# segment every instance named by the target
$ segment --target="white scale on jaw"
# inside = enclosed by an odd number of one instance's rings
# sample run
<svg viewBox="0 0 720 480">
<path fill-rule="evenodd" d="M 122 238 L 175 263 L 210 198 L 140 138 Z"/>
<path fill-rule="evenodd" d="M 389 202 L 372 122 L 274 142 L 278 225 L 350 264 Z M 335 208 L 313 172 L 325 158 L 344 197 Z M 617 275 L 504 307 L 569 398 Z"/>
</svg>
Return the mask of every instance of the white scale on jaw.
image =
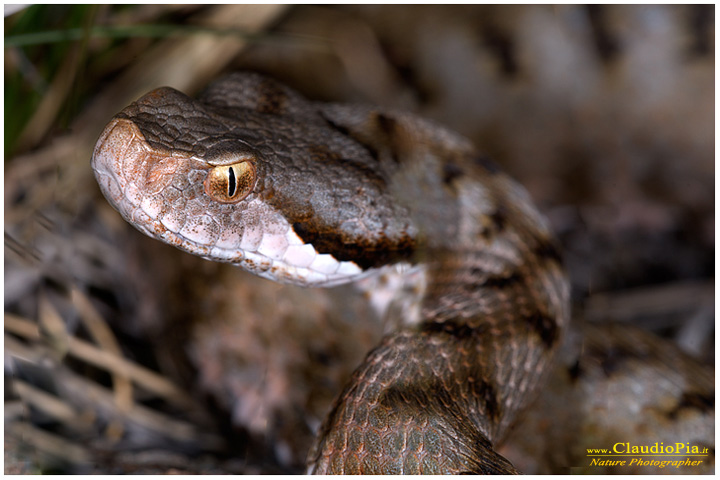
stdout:
<svg viewBox="0 0 720 480">
<path fill-rule="evenodd" d="M 156 234 L 168 243 L 179 246 L 207 258 L 236 264 L 259 276 L 282 282 L 299 283 L 306 286 L 331 286 L 357 279 L 365 273 L 356 263 L 348 261 L 339 261 L 330 254 L 318 253 L 312 245 L 304 243 L 283 217 L 255 198 L 246 205 L 247 210 L 261 210 L 253 214 L 261 214 L 269 219 L 254 226 L 248 226 L 238 231 L 224 231 L 216 239 L 212 233 L 215 222 L 211 217 L 206 215 L 194 217 L 189 221 L 185 221 L 182 226 L 176 223 L 177 217 L 171 214 L 165 215 L 160 221 L 165 228 Z M 139 201 L 141 211 L 146 218 L 141 221 L 136 216 L 134 224 L 153 228 L 147 222 L 158 222 L 157 218 L 160 211 L 155 202 L 143 200 Z"/>
</svg>

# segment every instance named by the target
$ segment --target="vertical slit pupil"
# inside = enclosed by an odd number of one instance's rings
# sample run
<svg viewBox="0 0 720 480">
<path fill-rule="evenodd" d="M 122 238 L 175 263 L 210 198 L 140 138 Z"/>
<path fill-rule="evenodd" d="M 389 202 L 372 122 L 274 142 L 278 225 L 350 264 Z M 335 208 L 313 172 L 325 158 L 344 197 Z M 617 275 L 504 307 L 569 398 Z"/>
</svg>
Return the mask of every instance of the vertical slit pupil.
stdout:
<svg viewBox="0 0 720 480">
<path fill-rule="evenodd" d="M 229 170 L 228 192 L 228 197 L 233 197 L 236 191 L 237 186 L 236 179 L 233 167 L 230 167 Z"/>
</svg>

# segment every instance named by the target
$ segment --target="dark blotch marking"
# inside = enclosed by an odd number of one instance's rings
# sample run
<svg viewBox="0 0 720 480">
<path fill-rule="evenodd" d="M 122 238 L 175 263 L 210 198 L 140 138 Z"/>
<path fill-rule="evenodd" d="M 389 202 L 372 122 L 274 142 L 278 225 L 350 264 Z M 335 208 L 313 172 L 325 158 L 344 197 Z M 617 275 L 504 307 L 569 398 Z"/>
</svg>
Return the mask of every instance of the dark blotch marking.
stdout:
<svg viewBox="0 0 720 480">
<path fill-rule="evenodd" d="M 502 204 L 498 204 L 494 212 L 488 215 L 489 223 L 480 233 L 480 237 L 489 242 L 494 236 L 503 232 L 506 228 L 509 222 L 509 218 L 507 210 Z"/>
<path fill-rule="evenodd" d="M 335 162 L 341 160 L 341 156 L 336 152 L 332 151 L 327 145 L 317 144 L 308 146 L 308 153 L 311 159 L 314 163 L 318 163 Z"/>
<path fill-rule="evenodd" d="M 350 129 L 341 124 L 335 122 L 323 115 L 323 118 L 328 126 L 340 133 L 343 136 L 347 137 L 354 138 Z"/>
<path fill-rule="evenodd" d="M 570 379 L 573 383 L 577 381 L 583 373 L 579 358 L 568 369 L 568 374 Z"/>
<path fill-rule="evenodd" d="M 379 400 L 379 404 L 384 407 L 394 410 L 400 410 L 411 409 L 426 413 L 430 395 L 427 389 L 423 389 L 420 385 L 414 385 L 397 385 L 388 387 L 381 395 Z"/>
<path fill-rule="evenodd" d="M 523 277 L 517 272 L 511 272 L 513 273 L 502 275 L 492 276 L 472 285 L 473 289 L 484 288 L 504 289 L 520 283 L 524 281 Z M 472 274 L 479 274 L 482 272 L 473 271 Z"/>
<path fill-rule="evenodd" d="M 376 148 L 372 145 L 360 138 L 356 135 L 348 128 L 343 125 L 334 122 L 328 118 L 323 117 L 327 126 L 339 133 L 344 137 L 352 138 L 352 139 L 357 141 L 358 144 L 363 146 L 368 153 L 373 159 L 378 160 L 380 157 Z"/>
<path fill-rule="evenodd" d="M 271 114 L 278 115 L 283 113 L 285 109 L 288 100 L 287 96 L 279 86 L 275 82 L 265 79 L 258 85 L 257 112 L 265 114 Z"/>
<path fill-rule="evenodd" d="M 393 135 L 395 132 L 397 126 L 397 122 L 392 118 L 388 116 L 378 112 L 375 116 L 375 120 L 380 131 L 385 132 L 389 135 Z"/>
<path fill-rule="evenodd" d="M 531 327 L 533 331 L 537 333 L 540 338 L 547 348 L 551 348 L 556 344 L 559 339 L 559 331 L 557 323 L 553 318 L 540 312 L 537 312 L 524 319 L 527 325 Z"/>
<path fill-rule="evenodd" d="M 461 340 L 482 335 L 486 330 L 480 326 L 477 327 L 469 326 L 466 321 L 459 319 L 451 319 L 440 322 L 431 322 L 423 324 L 421 331 L 430 334 L 446 334 Z"/>
<path fill-rule="evenodd" d="M 403 136 L 404 134 L 401 127 L 396 120 L 382 113 L 375 113 L 375 120 L 379 138 L 383 138 L 387 141 L 383 142 L 389 146 L 389 153 L 394 163 L 399 164 L 401 163 L 402 153 L 406 149 L 403 143 Z"/>
<path fill-rule="evenodd" d="M 463 169 L 457 165 L 453 163 L 447 163 L 443 165 L 443 184 L 447 185 L 451 184 L 454 180 L 464 175 L 465 173 Z"/>
<path fill-rule="evenodd" d="M 608 355 L 602 360 L 601 365 L 602 370 L 606 377 L 610 377 L 611 376 L 620 369 L 624 359 L 623 357 L 614 355 Z"/>
<path fill-rule="evenodd" d="M 506 209 L 502 205 L 498 205 L 496 209 L 490 216 L 493 226 L 496 232 L 500 232 L 505 229 L 508 222 L 508 217 Z"/>
<path fill-rule="evenodd" d="M 515 46 L 512 37 L 499 28 L 493 25 L 488 25 L 483 31 L 483 41 L 485 45 L 496 57 L 500 66 L 500 71 L 508 78 L 514 77 L 518 71 L 518 65 L 515 56 Z"/>
<path fill-rule="evenodd" d="M 426 415 L 431 418 L 439 416 L 432 412 L 445 411 L 449 408 L 453 409 L 457 408 L 457 401 L 456 394 L 446 389 L 437 378 L 426 383 L 399 384 L 388 387 L 380 396 L 379 403 L 382 407 L 398 410 L 410 409 L 415 416 Z M 485 408 L 485 412 L 492 421 L 497 421 L 501 414 L 501 410 L 496 389 L 488 382 L 480 379 L 472 384 L 473 388 L 471 395 L 481 401 Z M 467 428 L 468 425 L 455 425 L 455 428 Z M 448 418 L 447 414 L 440 417 Z M 465 420 L 471 424 L 470 419 Z"/>
<path fill-rule="evenodd" d="M 604 6 L 600 5 L 586 5 L 596 50 L 602 62 L 608 64 L 616 58 L 620 50 L 618 42 L 612 35 L 607 25 L 606 10 Z"/>
<path fill-rule="evenodd" d="M 376 148 L 372 145 L 360 138 L 356 135 L 348 128 L 340 124 L 334 122 L 330 119 L 324 117 L 326 124 L 331 128 L 339 133 L 343 136 L 356 140 L 358 144 L 365 148 L 368 153 L 373 159 L 378 160 L 379 158 L 379 154 Z"/>
<path fill-rule="evenodd" d="M 621 369 L 623 363 L 631 359 L 637 359 L 642 360 L 646 359 L 649 355 L 639 351 L 633 350 L 622 345 L 613 345 L 608 347 L 596 346 L 591 344 L 587 346 L 586 355 L 593 359 L 599 361 L 601 367 L 606 377 L 609 377 Z"/>
<path fill-rule="evenodd" d="M 706 394 L 695 392 L 684 392 L 678 403 L 673 409 L 666 414 L 671 419 L 675 419 L 682 409 L 694 409 L 699 411 L 702 413 L 708 413 L 714 410 L 715 397 L 714 394 Z"/>
<path fill-rule="evenodd" d="M 708 4 L 706 5 L 695 5 L 691 6 L 690 23 L 690 29 L 692 36 L 692 41 L 690 47 L 690 55 L 703 56 L 711 54 L 713 50 L 713 46 L 711 40 L 715 37 L 709 34 L 714 28 L 715 10 L 713 5 Z"/>
<path fill-rule="evenodd" d="M 401 147 L 398 136 L 400 135 L 397 122 L 392 118 L 382 114 L 382 113 L 375 114 L 375 120 L 380 138 L 385 138 L 390 148 L 390 157 L 396 164 L 400 163 L 401 154 L 400 156 Z"/>
<path fill-rule="evenodd" d="M 539 240 L 533 249 L 534 254 L 540 259 L 553 261 L 560 265 L 563 263 L 563 259 L 558 247 L 553 241 L 549 240 Z"/>
<path fill-rule="evenodd" d="M 486 412 L 489 418 L 491 418 L 494 422 L 498 420 L 501 414 L 501 410 L 499 405 L 497 391 L 489 382 L 482 380 L 481 381 L 473 383 L 474 389 L 474 394 L 477 398 L 481 399 L 486 408 Z"/>
<path fill-rule="evenodd" d="M 411 260 L 415 251 L 415 242 L 411 237 L 407 236 L 398 239 L 392 240 L 386 238 L 375 241 L 368 240 L 355 243 L 349 243 L 347 238 L 343 236 L 342 232 L 337 232 L 332 229 L 310 221 L 293 223 L 293 229 L 303 242 L 312 244 L 319 253 L 331 254 L 338 261 L 353 261 L 363 269 L 377 267 L 400 260 Z"/>
<path fill-rule="evenodd" d="M 488 173 L 493 174 L 497 174 L 502 172 L 501 168 L 493 161 L 490 158 L 483 155 L 479 155 L 474 158 L 474 163 L 475 163 L 485 169 Z"/>
</svg>

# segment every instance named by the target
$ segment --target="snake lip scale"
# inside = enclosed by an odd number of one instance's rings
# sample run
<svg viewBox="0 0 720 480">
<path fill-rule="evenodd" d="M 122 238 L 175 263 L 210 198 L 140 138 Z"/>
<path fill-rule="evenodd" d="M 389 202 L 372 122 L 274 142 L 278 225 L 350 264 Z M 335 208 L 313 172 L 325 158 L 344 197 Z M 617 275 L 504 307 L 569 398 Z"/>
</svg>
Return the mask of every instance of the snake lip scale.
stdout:
<svg viewBox="0 0 720 480">
<path fill-rule="evenodd" d="M 282 84 L 257 74 L 239 73 L 217 81 L 195 100 L 169 87 L 155 89 L 117 114 L 100 135 L 91 163 L 102 192 L 127 221 L 147 235 L 209 260 L 231 263 L 267 279 L 305 286 L 331 286 L 362 279 L 367 289 L 379 273 L 393 268 L 398 274 L 395 292 L 414 291 L 414 298 L 392 298 L 380 293 L 373 300 L 397 329 L 387 334 L 356 370 L 325 421 L 308 456 L 308 470 L 313 473 L 518 473 L 495 449 L 516 417 L 533 399 L 541 385 L 569 320 L 569 288 L 551 232 L 523 189 L 484 158 L 469 141 L 437 124 L 406 113 L 365 106 L 311 102 Z"/>
</svg>

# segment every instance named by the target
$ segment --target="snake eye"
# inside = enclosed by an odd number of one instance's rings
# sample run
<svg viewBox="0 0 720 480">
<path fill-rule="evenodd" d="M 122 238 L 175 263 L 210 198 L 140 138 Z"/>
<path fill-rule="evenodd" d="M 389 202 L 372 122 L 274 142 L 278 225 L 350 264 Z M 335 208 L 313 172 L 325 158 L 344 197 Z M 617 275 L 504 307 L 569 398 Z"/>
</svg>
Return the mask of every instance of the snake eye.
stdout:
<svg viewBox="0 0 720 480">
<path fill-rule="evenodd" d="M 235 203 L 247 197 L 251 192 L 255 186 L 256 176 L 255 166 L 250 162 L 245 161 L 232 164 L 215 166 L 209 172 L 204 182 L 205 192 L 214 200 L 221 203 Z"/>
</svg>

